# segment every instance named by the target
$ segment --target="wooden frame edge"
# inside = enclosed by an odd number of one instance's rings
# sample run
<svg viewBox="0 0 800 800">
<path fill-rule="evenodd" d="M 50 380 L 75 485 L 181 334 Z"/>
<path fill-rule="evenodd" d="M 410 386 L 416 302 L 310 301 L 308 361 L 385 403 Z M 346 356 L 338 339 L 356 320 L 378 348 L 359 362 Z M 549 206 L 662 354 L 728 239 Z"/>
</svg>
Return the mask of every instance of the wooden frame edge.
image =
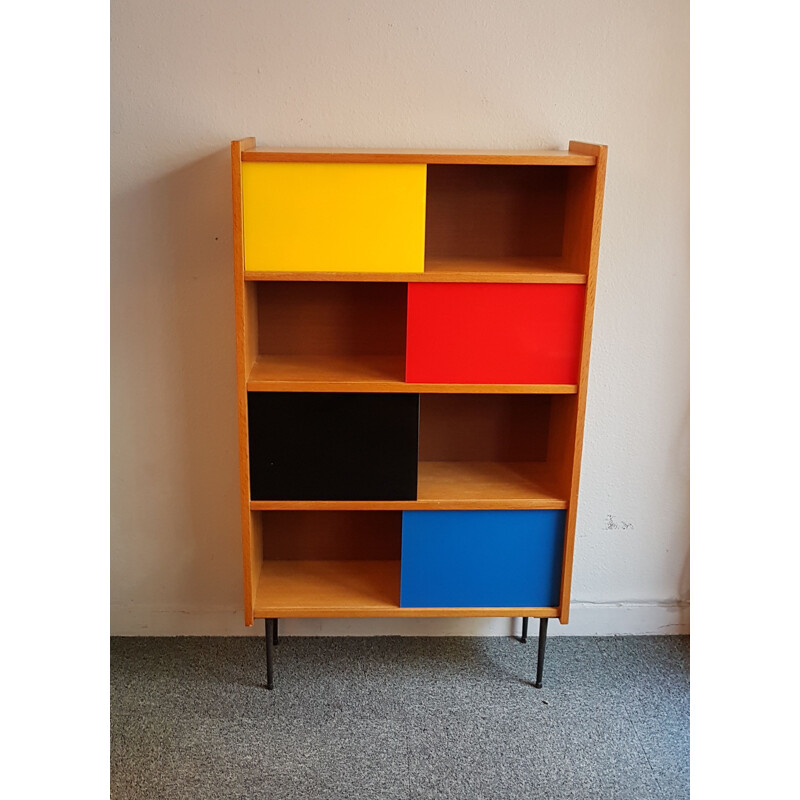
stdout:
<svg viewBox="0 0 800 800">
<path fill-rule="evenodd" d="M 261 149 L 243 155 L 243 161 L 250 162 L 340 163 L 403 164 L 469 164 L 473 165 L 488 164 L 573 166 L 594 166 L 596 162 L 592 153 L 584 153 L 568 150 L 510 151 L 449 151 L 343 149 L 307 149 L 289 150 L 277 148 L 273 150 Z"/>
<path fill-rule="evenodd" d="M 569 622 L 575 534 L 576 529 L 578 496 L 585 422 L 588 376 L 596 292 L 596 280 L 602 219 L 608 146 L 575 141 L 569 141 L 569 152 L 596 156 L 594 198 L 589 263 L 586 287 L 586 303 L 582 338 L 577 400 L 576 428 L 572 475 L 565 528 L 559 621 L 563 625 Z"/>
<path fill-rule="evenodd" d="M 237 389 L 241 522 L 245 624 L 252 627 L 254 619 L 255 588 L 252 581 L 250 496 L 249 487 L 249 465 L 247 403 L 247 369 L 245 354 L 245 306 L 242 176 L 241 172 L 242 152 L 255 146 L 255 137 L 250 137 L 231 142 L 232 195 L 233 221 L 233 244 Z"/>
<path fill-rule="evenodd" d="M 442 619 L 459 618 L 463 619 L 480 618 L 501 618 L 518 617 L 558 619 L 558 607 L 546 607 L 530 609 L 506 608 L 420 608 L 392 609 L 391 613 L 384 608 L 373 609 L 331 608 L 280 607 L 259 607 L 255 613 L 255 619 L 268 619 L 272 618 L 287 619 L 365 619 L 369 618 L 390 619 L 409 619 L 437 618 Z"/>
</svg>

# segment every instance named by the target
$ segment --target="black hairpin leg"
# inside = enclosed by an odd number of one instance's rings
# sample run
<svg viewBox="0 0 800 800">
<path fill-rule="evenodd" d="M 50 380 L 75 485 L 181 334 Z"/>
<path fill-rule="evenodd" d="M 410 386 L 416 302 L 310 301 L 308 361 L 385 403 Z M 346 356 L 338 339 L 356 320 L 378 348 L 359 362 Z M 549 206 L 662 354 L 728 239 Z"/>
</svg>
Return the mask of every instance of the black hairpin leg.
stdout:
<svg viewBox="0 0 800 800">
<path fill-rule="evenodd" d="M 522 633 L 520 639 L 520 643 L 527 643 L 528 623 L 528 618 L 523 616 L 522 621 Z"/>
<path fill-rule="evenodd" d="M 279 642 L 278 625 L 278 618 L 273 620 L 274 625 L 273 636 L 273 644 L 277 646 Z"/>
<path fill-rule="evenodd" d="M 542 688 L 542 682 L 544 659 L 545 653 L 548 618 L 542 617 L 539 624 L 538 648 L 536 681 L 534 685 L 535 688 Z"/>
<path fill-rule="evenodd" d="M 265 619 L 265 639 L 266 647 L 267 669 L 267 690 L 273 690 L 273 652 L 275 624 L 275 619 Z"/>
</svg>

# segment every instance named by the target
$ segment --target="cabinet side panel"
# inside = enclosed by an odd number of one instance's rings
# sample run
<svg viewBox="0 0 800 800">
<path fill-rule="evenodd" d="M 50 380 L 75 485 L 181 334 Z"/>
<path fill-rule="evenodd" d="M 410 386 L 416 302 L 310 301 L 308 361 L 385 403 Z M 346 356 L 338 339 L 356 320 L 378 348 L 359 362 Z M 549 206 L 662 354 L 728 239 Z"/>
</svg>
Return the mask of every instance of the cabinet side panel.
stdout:
<svg viewBox="0 0 800 800">
<path fill-rule="evenodd" d="M 596 166 L 572 181 L 583 181 L 574 187 L 579 196 L 571 196 L 570 201 L 579 203 L 577 215 L 573 215 L 581 226 L 577 228 L 565 227 L 565 234 L 573 238 L 569 246 L 565 240 L 564 251 L 573 258 L 583 259 L 583 264 L 573 263 L 574 268 L 583 269 L 584 263 L 587 275 L 584 319 L 580 360 L 571 480 L 564 540 L 564 551 L 559 620 L 563 624 L 568 624 L 575 533 L 588 378 L 596 284 L 608 146 L 570 141 L 570 152 L 596 156 Z"/>
<path fill-rule="evenodd" d="M 262 563 L 264 559 L 264 533 L 263 516 L 261 512 L 249 511 L 249 554 L 250 558 L 249 565 L 249 571 L 252 601 L 254 605 L 262 568 Z M 249 614 L 253 615 L 253 610 L 251 606 Z"/>
<path fill-rule="evenodd" d="M 584 274 L 588 274 L 591 251 L 592 226 L 595 198 L 596 176 L 596 167 L 580 167 L 569 171 L 566 189 L 566 204 L 567 212 L 563 232 L 562 252 L 569 269 Z"/>
<path fill-rule="evenodd" d="M 578 399 L 576 395 L 567 395 L 556 399 L 552 402 L 549 423 L 547 449 L 547 462 L 556 484 L 559 495 L 568 498 L 571 493 L 573 470 L 575 454 L 575 438 L 577 430 Z"/>
<path fill-rule="evenodd" d="M 260 550 L 260 539 L 255 543 L 251 524 L 249 480 L 249 462 L 247 432 L 247 376 L 257 350 L 255 307 L 255 289 L 245 290 L 243 252 L 243 217 L 241 161 L 242 152 L 255 146 L 255 138 L 249 138 L 231 143 L 232 180 L 233 236 L 237 389 L 240 489 L 241 522 L 243 565 L 245 622 L 248 626 L 253 624 L 253 610 L 260 559 L 254 564 L 254 545 Z"/>
</svg>

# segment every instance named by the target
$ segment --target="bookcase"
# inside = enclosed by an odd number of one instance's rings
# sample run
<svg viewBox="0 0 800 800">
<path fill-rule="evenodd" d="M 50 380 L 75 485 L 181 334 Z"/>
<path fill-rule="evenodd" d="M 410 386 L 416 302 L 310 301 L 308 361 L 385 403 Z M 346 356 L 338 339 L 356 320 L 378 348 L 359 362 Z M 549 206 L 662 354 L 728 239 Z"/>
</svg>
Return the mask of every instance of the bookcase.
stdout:
<svg viewBox="0 0 800 800">
<path fill-rule="evenodd" d="M 548 619 L 568 623 L 580 469 L 607 147 L 572 141 L 567 150 L 512 152 L 284 150 L 259 147 L 251 137 L 232 142 L 235 303 L 245 624 L 265 619 L 268 688 L 272 688 L 273 658 L 279 619 L 307 617 L 522 617 L 525 642 L 529 617 L 540 619 L 536 687 L 541 685 Z"/>
</svg>

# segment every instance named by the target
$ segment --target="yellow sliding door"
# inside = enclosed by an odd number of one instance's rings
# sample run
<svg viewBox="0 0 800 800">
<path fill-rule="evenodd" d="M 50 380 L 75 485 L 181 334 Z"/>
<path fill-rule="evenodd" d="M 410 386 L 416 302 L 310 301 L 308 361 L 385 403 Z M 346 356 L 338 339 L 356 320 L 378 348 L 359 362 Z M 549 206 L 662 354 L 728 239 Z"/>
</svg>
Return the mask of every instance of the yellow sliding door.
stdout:
<svg viewBox="0 0 800 800">
<path fill-rule="evenodd" d="M 424 263 L 426 189 L 426 164 L 246 163 L 242 163 L 245 271 L 312 272 L 422 272 Z"/>
</svg>

